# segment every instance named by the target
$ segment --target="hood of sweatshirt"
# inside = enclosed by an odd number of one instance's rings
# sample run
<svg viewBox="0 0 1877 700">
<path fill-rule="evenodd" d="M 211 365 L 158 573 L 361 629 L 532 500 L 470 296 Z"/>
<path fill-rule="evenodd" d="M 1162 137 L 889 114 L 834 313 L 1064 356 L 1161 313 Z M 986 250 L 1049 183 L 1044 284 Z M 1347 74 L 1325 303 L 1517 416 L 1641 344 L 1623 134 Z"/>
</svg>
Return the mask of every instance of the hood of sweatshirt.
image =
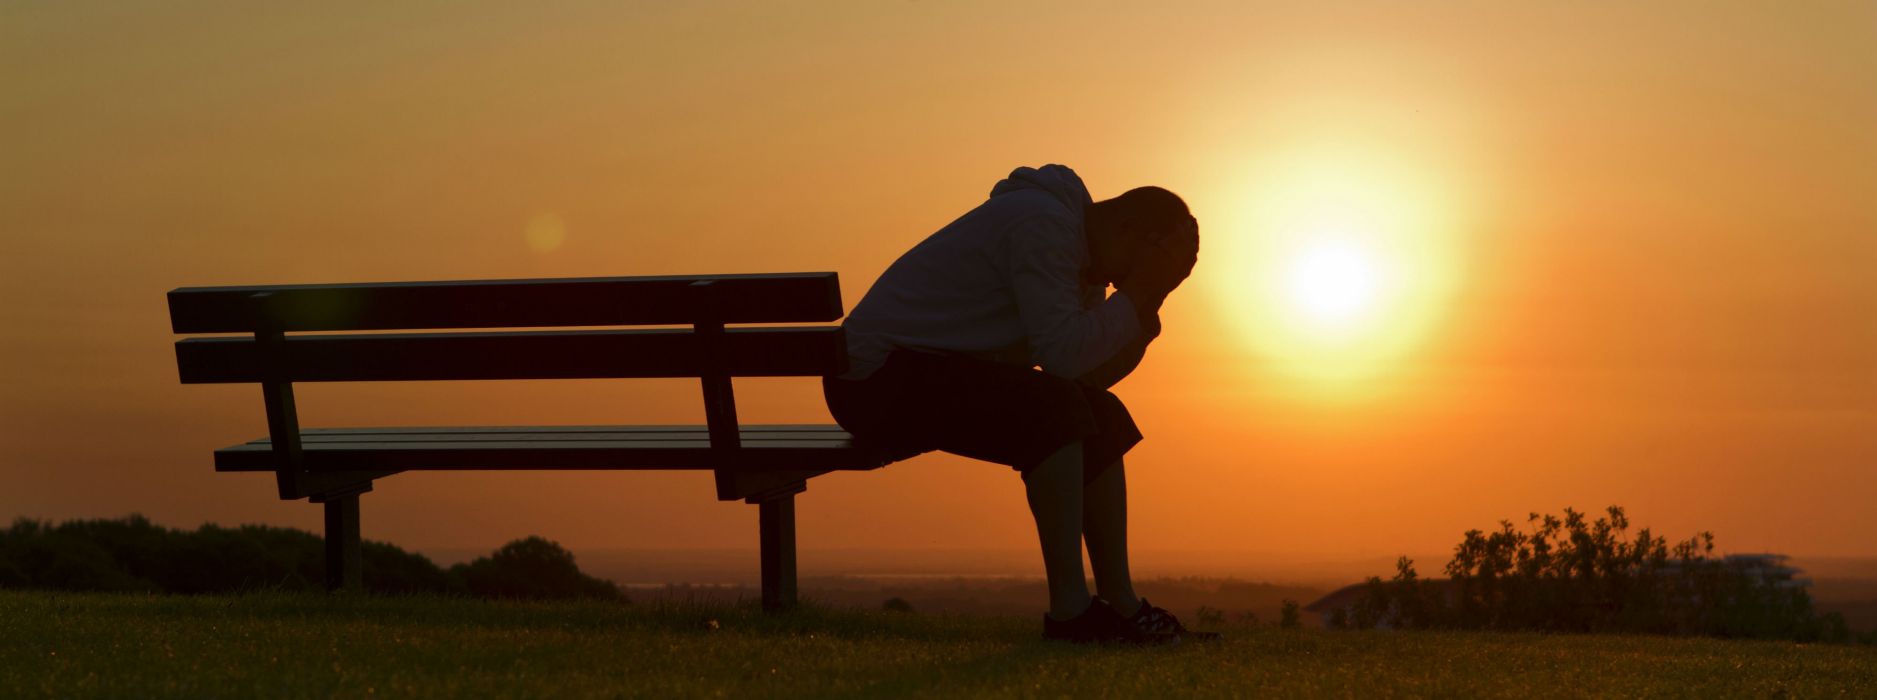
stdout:
<svg viewBox="0 0 1877 700">
<path fill-rule="evenodd" d="M 995 185 L 989 195 L 993 198 L 1014 193 L 1030 191 L 1039 191 L 1050 196 L 1063 205 L 1073 217 L 1080 219 L 1092 198 L 1079 176 L 1070 168 L 1057 164 L 1049 164 L 1038 168 L 1020 167 L 1012 171 L 1009 176 Z"/>
</svg>

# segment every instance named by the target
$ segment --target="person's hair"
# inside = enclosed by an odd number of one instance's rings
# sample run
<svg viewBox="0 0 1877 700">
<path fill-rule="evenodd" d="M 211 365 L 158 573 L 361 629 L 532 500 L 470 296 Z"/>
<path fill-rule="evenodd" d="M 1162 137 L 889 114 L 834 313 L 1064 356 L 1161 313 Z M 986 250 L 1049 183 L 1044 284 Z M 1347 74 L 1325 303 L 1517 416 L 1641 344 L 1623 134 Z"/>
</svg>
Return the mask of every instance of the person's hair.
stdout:
<svg viewBox="0 0 1877 700">
<path fill-rule="evenodd" d="M 1114 198 L 1093 203 L 1091 207 L 1101 212 L 1102 216 L 1131 224 L 1127 227 L 1138 233 L 1163 234 L 1185 224 L 1192 217 L 1186 203 L 1177 195 L 1163 188 L 1152 186 L 1145 186 L 1129 190 Z"/>
</svg>

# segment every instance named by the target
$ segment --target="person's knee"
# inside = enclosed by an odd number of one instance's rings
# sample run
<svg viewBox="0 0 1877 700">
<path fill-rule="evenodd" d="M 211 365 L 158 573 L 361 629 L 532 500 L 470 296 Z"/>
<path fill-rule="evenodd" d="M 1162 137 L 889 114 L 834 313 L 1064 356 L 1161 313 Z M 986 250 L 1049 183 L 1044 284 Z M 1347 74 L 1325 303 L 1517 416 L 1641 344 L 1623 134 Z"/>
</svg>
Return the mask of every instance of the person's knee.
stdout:
<svg viewBox="0 0 1877 700">
<path fill-rule="evenodd" d="M 1111 391 L 1090 392 L 1084 397 L 1091 409 L 1098 413 L 1109 412 L 1128 416 L 1129 412 L 1122 399 Z"/>
<path fill-rule="evenodd" d="M 1085 468 L 1083 481 L 1085 485 L 1097 487 L 1110 484 L 1123 483 L 1125 478 L 1124 458 L 1117 457 L 1104 465 L 1085 463 Z"/>
<path fill-rule="evenodd" d="M 1083 468 L 1083 445 L 1079 440 L 1064 445 L 1045 457 L 1030 468 L 1021 472 L 1023 480 L 1027 483 L 1034 483 L 1040 480 L 1055 481 L 1069 475 L 1079 473 Z"/>
</svg>

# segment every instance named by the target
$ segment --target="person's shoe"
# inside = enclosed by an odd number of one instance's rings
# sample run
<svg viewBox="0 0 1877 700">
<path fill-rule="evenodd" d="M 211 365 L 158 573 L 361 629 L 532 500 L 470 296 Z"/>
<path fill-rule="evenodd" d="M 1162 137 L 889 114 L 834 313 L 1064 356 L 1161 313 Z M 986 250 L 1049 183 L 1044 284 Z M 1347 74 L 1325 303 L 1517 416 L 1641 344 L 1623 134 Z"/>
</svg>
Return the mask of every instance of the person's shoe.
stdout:
<svg viewBox="0 0 1877 700">
<path fill-rule="evenodd" d="M 1165 609 L 1152 605 L 1144 596 L 1140 601 L 1140 607 L 1129 620 L 1130 624 L 1149 635 L 1169 636 L 1198 641 L 1217 641 L 1223 637 L 1219 632 L 1198 632 L 1187 629 L 1177 618 Z"/>
<path fill-rule="evenodd" d="M 1089 608 L 1076 617 L 1069 620 L 1057 620 L 1044 614 L 1044 638 L 1081 643 L 1118 643 L 1144 645 L 1178 642 L 1178 636 L 1152 635 L 1122 615 L 1101 598 L 1093 598 Z"/>
</svg>

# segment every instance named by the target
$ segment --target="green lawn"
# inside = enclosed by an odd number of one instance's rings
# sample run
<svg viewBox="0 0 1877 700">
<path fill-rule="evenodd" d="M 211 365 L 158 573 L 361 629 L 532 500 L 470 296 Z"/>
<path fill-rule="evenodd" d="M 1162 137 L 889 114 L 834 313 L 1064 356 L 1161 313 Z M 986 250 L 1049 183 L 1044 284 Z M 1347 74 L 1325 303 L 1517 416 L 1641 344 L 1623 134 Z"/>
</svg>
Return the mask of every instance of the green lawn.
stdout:
<svg viewBox="0 0 1877 700">
<path fill-rule="evenodd" d="M 1359 632 L 1236 628 L 1224 643 L 1151 649 L 1090 648 L 1040 641 L 1034 619 L 968 618 L 814 609 L 774 617 L 746 608 L 560 603 L 505 603 L 439 598 L 337 598 L 314 595 L 195 597 L 72 594 L 0 591 L 0 697 L 361 697 L 452 696 L 494 697 L 855 696 L 1144 696 L 1170 693 L 1209 696 L 1601 696 L 1877 697 L 1877 648 L 1649 637 Z"/>
</svg>

